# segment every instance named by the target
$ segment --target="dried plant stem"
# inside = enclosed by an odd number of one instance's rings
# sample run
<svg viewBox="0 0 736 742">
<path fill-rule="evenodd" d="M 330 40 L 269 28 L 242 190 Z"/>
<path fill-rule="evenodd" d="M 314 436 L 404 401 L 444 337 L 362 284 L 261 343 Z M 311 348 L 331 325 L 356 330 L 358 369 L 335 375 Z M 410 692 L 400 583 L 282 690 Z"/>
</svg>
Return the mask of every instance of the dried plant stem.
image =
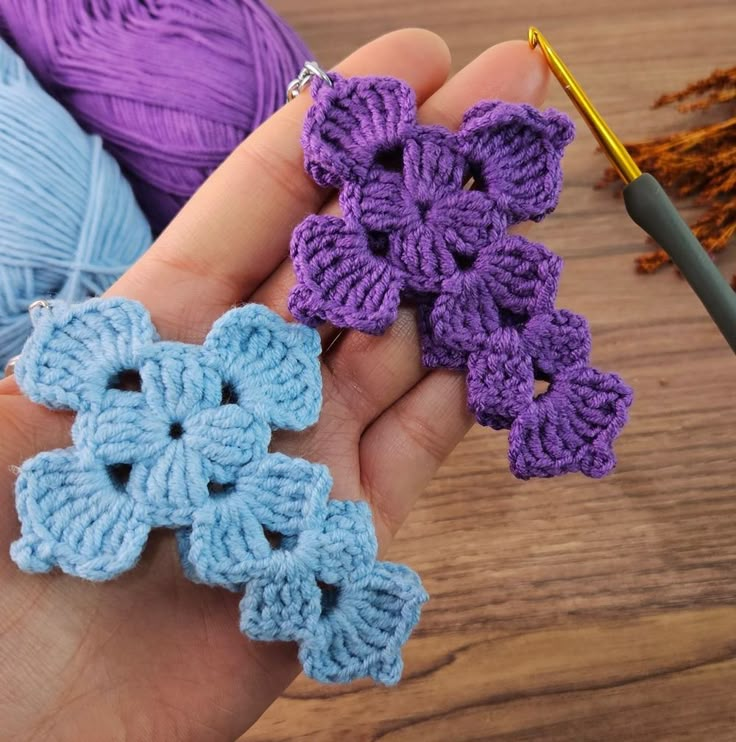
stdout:
<svg viewBox="0 0 736 742">
<path fill-rule="evenodd" d="M 678 109 L 683 112 L 701 111 L 716 106 L 722 107 L 728 116 L 725 120 L 650 140 L 626 144 L 642 171 L 651 173 L 677 197 L 691 199 L 702 211 L 691 227 L 705 249 L 713 255 L 725 249 L 736 236 L 736 67 L 725 70 L 716 70 L 709 77 L 691 84 L 681 91 L 661 96 L 654 104 L 655 108 L 674 103 L 680 103 Z M 637 257 L 637 267 L 640 272 L 651 273 L 671 261 L 662 249 Z M 600 185 L 615 182 L 617 178 L 616 172 L 609 168 L 604 175 Z"/>
</svg>

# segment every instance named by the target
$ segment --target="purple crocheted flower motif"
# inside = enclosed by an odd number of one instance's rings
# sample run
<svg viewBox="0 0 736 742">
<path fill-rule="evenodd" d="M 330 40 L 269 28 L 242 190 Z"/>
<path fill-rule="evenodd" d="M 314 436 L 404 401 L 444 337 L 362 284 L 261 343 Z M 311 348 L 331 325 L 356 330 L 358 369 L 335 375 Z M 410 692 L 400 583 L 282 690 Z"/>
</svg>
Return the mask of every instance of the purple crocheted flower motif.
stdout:
<svg viewBox="0 0 736 742">
<path fill-rule="evenodd" d="M 417 123 L 414 94 L 406 84 L 392 78 L 333 78 L 331 86 L 318 79 L 311 84 L 314 104 L 308 113 L 302 139 L 307 170 L 318 184 L 339 189 L 342 216 L 310 215 L 293 233 L 292 253 L 297 279 L 288 307 L 297 319 L 312 326 L 324 321 L 370 333 L 382 333 L 395 321 L 401 299 L 413 300 L 418 307 L 424 365 L 467 370 L 469 404 L 480 424 L 511 430 L 510 464 L 517 477 L 550 476 L 574 470 L 601 477 L 615 464 L 611 446 L 625 422 L 632 394 L 618 377 L 589 368 L 590 339 L 584 319 L 554 308 L 562 261 L 544 247 L 507 230 L 521 221 L 539 221 L 556 207 L 562 184 L 561 156 L 573 136 L 573 125 L 563 113 L 496 101 L 482 102 L 467 111 L 457 132 Z M 549 391 L 534 398 L 534 381 L 550 381 Z"/>
</svg>

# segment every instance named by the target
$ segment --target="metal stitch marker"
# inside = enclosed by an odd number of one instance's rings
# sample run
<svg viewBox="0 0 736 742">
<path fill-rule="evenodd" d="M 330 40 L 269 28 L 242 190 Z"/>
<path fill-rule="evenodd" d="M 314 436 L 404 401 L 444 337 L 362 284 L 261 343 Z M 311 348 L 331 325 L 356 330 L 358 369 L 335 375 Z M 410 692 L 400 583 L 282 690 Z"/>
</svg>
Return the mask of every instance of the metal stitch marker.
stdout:
<svg viewBox="0 0 736 742">
<path fill-rule="evenodd" d="M 332 87 L 332 81 L 324 70 L 320 67 L 316 61 L 307 61 L 297 77 L 288 84 L 286 96 L 288 103 L 298 96 L 314 77 L 318 77 Z"/>
<path fill-rule="evenodd" d="M 539 47 L 553 73 L 584 119 L 610 161 L 626 185 L 623 191 L 625 207 L 630 217 L 666 251 L 696 294 L 731 347 L 736 353 L 736 295 L 688 226 L 683 220 L 657 180 L 649 173 L 642 173 L 623 144 L 616 136 L 589 99 L 575 78 L 538 29 L 530 26 L 528 38 L 531 48 Z"/>
<path fill-rule="evenodd" d="M 20 356 L 21 355 L 15 355 L 9 359 L 4 368 L 4 376 L 7 377 L 14 374 L 15 367 Z M 28 308 L 29 312 L 36 309 L 50 309 L 50 302 L 44 299 L 39 299 L 31 303 Z"/>
</svg>

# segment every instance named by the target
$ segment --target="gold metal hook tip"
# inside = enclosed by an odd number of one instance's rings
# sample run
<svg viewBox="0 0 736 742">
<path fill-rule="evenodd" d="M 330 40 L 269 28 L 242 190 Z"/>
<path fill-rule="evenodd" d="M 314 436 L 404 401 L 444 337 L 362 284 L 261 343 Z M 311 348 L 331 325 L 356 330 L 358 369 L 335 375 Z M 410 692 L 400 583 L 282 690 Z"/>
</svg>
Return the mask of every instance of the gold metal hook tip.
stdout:
<svg viewBox="0 0 736 742">
<path fill-rule="evenodd" d="M 582 116 L 614 167 L 625 182 L 629 183 L 641 175 L 640 170 L 622 143 L 613 132 L 587 96 L 576 79 L 537 27 L 531 26 L 528 32 L 528 41 L 532 49 L 539 47 L 550 69 Z"/>
</svg>

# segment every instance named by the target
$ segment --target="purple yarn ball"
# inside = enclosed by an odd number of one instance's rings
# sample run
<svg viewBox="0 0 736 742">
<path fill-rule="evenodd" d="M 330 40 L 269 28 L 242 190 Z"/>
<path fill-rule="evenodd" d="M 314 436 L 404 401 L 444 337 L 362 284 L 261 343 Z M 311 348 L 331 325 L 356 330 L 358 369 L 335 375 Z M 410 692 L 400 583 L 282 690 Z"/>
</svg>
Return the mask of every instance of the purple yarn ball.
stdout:
<svg viewBox="0 0 736 742">
<path fill-rule="evenodd" d="M 310 54 L 292 29 L 261 0 L 0 0 L 0 28 L 47 90 L 60 100 L 87 130 L 99 134 L 128 174 L 139 202 L 156 232 L 161 231 L 210 173 L 257 126 L 284 102 L 286 86 L 296 75 Z"/>
</svg>

